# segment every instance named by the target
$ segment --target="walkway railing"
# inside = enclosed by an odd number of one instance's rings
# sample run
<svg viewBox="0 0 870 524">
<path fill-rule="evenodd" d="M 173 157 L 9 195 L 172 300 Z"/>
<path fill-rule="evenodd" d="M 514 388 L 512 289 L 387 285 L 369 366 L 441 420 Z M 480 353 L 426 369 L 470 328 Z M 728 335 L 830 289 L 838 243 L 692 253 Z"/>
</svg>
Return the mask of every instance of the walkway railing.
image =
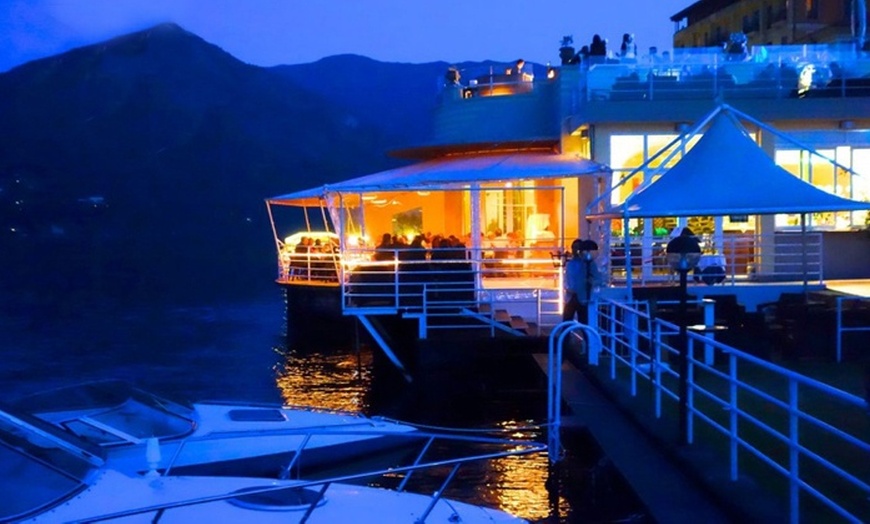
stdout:
<svg viewBox="0 0 870 524">
<path fill-rule="evenodd" d="M 567 336 L 580 330 L 589 342 L 587 349 L 590 364 L 597 365 L 601 342 L 599 335 L 594 327 L 574 321 L 566 321 L 556 326 L 550 333 L 548 347 L 548 456 L 551 463 L 557 463 L 561 458 L 561 420 L 562 398 L 562 375 L 561 371 L 564 352 L 564 342 Z"/>
<path fill-rule="evenodd" d="M 688 423 L 685 438 L 689 444 L 700 442 L 727 455 L 730 479 L 735 482 L 741 473 L 765 480 L 764 484 L 788 499 L 789 521 L 800 522 L 802 508 L 805 515 L 834 514 L 850 522 L 860 522 L 870 514 L 870 436 L 866 431 L 867 403 L 859 397 L 776 365 L 696 333 L 689 332 L 686 356 L 688 360 Z M 679 375 L 670 364 L 680 358 L 677 346 L 678 326 L 663 319 L 651 317 L 643 306 L 606 301 L 597 308 L 598 332 L 602 340 L 601 354 L 589 353 L 607 364 L 610 380 L 628 380 L 631 396 L 650 395 L 654 417 L 676 420 Z M 695 353 L 699 343 L 713 348 L 717 362 L 707 363 Z M 649 383 L 652 388 L 637 388 L 640 381 Z"/>
</svg>

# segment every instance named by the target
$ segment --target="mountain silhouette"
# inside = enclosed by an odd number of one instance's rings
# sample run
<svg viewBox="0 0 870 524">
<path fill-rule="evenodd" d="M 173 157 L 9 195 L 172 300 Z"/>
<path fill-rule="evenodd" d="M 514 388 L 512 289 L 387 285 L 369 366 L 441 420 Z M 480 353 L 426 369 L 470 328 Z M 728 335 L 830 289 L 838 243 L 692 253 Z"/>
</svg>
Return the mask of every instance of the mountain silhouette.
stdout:
<svg viewBox="0 0 870 524">
<path fill-rule="evenodd" d="M 133 298 L 215 296 L 271 285 L 274 274 L 274 247 L 263 200 L 269 196 L 374 172 L 402 164 L 386 155 L 389 150 L 424 143 L 445 64 L 389 64 L 354 55 L 330 57 L 311 64 L 262 68 L 241 62 L 218 47 L 171 23 L 25 64 L 0 75 L 0 243 L 4 292 L 25 292 L 69 304 L 90 294 L 107 294 Z"/>
</svg>

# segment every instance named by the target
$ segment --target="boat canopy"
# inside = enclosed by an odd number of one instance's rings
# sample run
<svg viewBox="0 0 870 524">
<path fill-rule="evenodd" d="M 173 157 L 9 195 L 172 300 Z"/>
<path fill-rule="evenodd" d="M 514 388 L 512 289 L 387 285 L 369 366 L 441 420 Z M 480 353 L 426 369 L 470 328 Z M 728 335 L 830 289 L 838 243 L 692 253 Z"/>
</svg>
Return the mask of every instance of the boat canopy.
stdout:
<svg viewBox="0 0 870 524">
<path fill-rule="evenodd" d="M 723 104 L 705 118 L 686 137 L 701 131 L 707 121 L 711 123 L 697 143 L 682 159 L 656 180 L 634 192 L 621 204 L 602 212 L 589 214 L 589 219 L 751 215 L 766 215 L 784 213 L 809 213 L 843 211 L 856 211 L 870 209 L 870 202 L 861 202 L 841 197 L 818 188 L 800 179 L 776 164 L 772 158 L 760 148 L 737 119 L 736 114 L 749 117 Z M 783 137 L 783 134 L 753 119 L 753 123 Z"/>
<path fill-rule="evenodd" d="M 318 206 L 327 195 L 342 194 L 355 194 L 380 191 L 405 191 L 451 189 L 474 183 L 481 183 L 518 180 L 549 179 L 610 173 L 610 168 L 576 154 L 539 153 L 524 153 L 447 156 L 336 183 L 274 197 L 267 199 L 268 204 L 296 206 Z"/>
</svg>

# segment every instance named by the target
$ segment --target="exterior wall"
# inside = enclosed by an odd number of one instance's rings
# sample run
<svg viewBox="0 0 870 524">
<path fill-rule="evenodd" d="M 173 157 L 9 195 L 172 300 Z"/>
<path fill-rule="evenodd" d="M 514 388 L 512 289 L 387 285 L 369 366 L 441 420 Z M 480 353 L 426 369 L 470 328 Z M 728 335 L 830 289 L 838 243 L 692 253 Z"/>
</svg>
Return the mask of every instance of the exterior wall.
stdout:
<svg viewBox="0 0 870 524">
<path fill-rule="evenodd" d="M 449 145 L 549 139 L 555 141 L 559 138 L 557 98 L 553 94 L 557 87 L 557 82 L 535 81 L 531 92 L 507 96 L 478 96 L 462 99 L 460 90 L 450 90 L 446 92 L 435 114 L 434 132 L 431 145 Z"/>
<path fill-rule="evenodd" d="M 414 192 L 394 192 L 377 194 L 388 203 L 379 206 L 368 202 L 365 206 L 365 222 L 367 237 L 376 245 L 380 240 L 383 233 L 394 233 L 393 219 L 397 214 L 418 208 L 422 209 L 422 232 L 429 231 L 440 233 L 446 230 L 446 219 L 450 214 L 445 212 L 449 196 L 444 192 L 433 191 L 423 197 Z"/>
<path fill-rule="evenodd" d="M 823 0 L 793 1 L 779 0 L 738 0 L 740 1 L 704 2 L 703 6 L 693 6 L 681 12 L 686 23 L 674 36 L 674 48 L 718 46 L 727 41 L 730 33 L 746 33 L 749 45 L 772 45 L 847 41 L 851 39 L 849 6 L 847 2 Z"/>
<path fill-rule="evenodd" d="M 868 278 L 868 261 L 870 261 L 870 231 L 860 231 L 856 232 L 823 232 L 823 257 L 824 279 L 831 280 L 857 278 Z"/>
</svg>

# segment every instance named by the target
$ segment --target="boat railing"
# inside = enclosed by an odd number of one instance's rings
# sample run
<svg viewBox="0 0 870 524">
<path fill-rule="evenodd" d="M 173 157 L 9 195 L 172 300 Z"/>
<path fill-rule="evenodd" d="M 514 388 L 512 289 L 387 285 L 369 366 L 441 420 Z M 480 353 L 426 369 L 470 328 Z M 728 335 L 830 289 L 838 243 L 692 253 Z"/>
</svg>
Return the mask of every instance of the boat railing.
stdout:
<svg viewBox="0 0 870 524">
<path fill-rule="evenodd" d="M 283 429 L 270 429 L 268 433 L 269 437 L 298 436 L 302 438 L 299 452 L 303 449 L 311 439 L 320 436 L 346 436 L 363 434 L 374 436 L 402 434 L 398 431 L 388 431 L 383 429 L 386 419 L 376 418 L 367 418 L 357 414 L 360 418 L 360 422 L 352 423 L 343 423 L 339 426 L 332 424 L 302 426 Z M 178 443 L 172 456 L 163 468 L 163 475 L 168 475 L 175 466 L 187 447 L 200 442 L 214 442 L 221 439 L 237 439 L 241 437 L 250 437 L 251 432 L 247 430 L 240 431 L 213 431 L 201 437 L 195 434 L 174 442 Z"/>
<path fill-rule="evenodd" d="M 349 432 L 326 429 L 316 435 L 338 435 L 386 436 L 406 440 L 408 447 L 417 447 L 421 450 L 414 455 L 414 459 L 406 463 L 372 470 L 358 471 L 321 478 L 291 480 L 292 484 L 270 485 L 229 493 L 202 497 L 89 517 L 87 522 L 98 522 L 155 512 L 170 513 L 174 509 L 234 499 L 238 497 L 308 488 L 317 488 L 317 494 L 306 507 L 306 513 L 301 522 L 317 511 L 330 487 L 337 483 L 354 483 L 365 482 L 370 485 L 395 489 L 400 492 L 410 491 L 411 476 L 418 477 L 428 471 L 426 482 L 436 481 L 445 469 L 450 469 L 431 496 L 424 498 L 425 506 L 421 508 L 417 522 L 423 522 L 444 494 L 460 467 L 474 462 L 494 460 L 545 452 L 547 445 L 529 440 L 508 439 L 488 436 L 446 432 L 440 433 L 420 431 L 401 433 L 370 431 Z M 300 449 L 310 441 L 306 439 Z"/>
<path fill-rule="evenodd" d="M 866 419 L 868 406 L 864 399 L 757 357 L 693 331 L 688 331 L 685 355 L 680 357 L 679 326 L 665 319 L 651 316 L 649 310 L 636 304 L 602 300 L 595 309 L 595 325 L 602 340 L 601 351 L 588 354 L 592 365 L 594 357 L 611 381 L 627 380 L 631 397 L 651 395 L 649 403 L 656 419 L 676 420 L 679 403 L 685 402 L 688 414 L 683 437 L 690 445 L 696 442 L 727 456 L 729 479 L 735 482 L 742 473 L 761 479 L 788 503 L 790 522 L 800 522 L 802 508 L 824 513 L 829 511 L 846 521 L 857 522 L 866 518 L 870 493 L 870 440 L 860 421 Z M 686 397 L 680 397 L 678 366 L 673 364 L 681 358 L 687 359 Z M 701 344 L 707 349 L 702 357 L 696 350 Z M 639 382 L 649 382 L 650 388 L 640 387 Z"/>
</svg>

